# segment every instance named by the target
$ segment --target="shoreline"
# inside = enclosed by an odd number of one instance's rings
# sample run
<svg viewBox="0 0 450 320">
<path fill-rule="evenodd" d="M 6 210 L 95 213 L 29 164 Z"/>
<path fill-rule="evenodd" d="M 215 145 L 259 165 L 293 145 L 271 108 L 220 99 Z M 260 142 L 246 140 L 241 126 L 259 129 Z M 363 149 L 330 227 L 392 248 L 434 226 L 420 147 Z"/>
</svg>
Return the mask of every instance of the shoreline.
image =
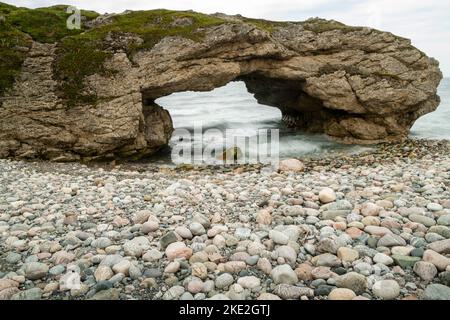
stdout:
<svg viewBox="0 0 450 320">
<path fill-rule="evenodd" d="M 341 299 L 449 299 L 450 270 L 450 140 L 408 140 L 400 143 L 378 145 L 375 150 L 356 155 L 332 155 L 316 158 L 300 157 L 305 167 L 303 172 L 275 172 L 258 165 L 227 167 L 169 167 L 142 163 L 94 164 L 35 162 L 0 160 L 0 298 L 13 299 L 227 299 L 300 299 L 304 300 Z M 60 281 L 70 270 L 80 275 L 81 285 L 79 289 L 66 288 Z"/>
<path fill-rule="evenodd" d="M 292 158 L 299 160 L 304 163 L 306 168 L 312 169 L 314 164 L 323 165 L 338 165 L 337 162 L 344 163 L 349 163 L 369 161 L 390 161 L 394 159 L 401 159 L 409 156 L 411 160 L 424 157 L 431 147 L 433 152 L 440 150 L 450 152 L 450 139 L 423 139 L 409 138 L 399 142 L 384 143 L 368 146 L 360 146 L 368 149 L 357 152 L 350 152 L 335 150 L 328 152 L 315 152 Z M 126 159 L 104 160 L 96 160 L 85 162 L 53 162 L 46 160 L 37 159 L 27 160 L 14 159 L 10 158 L 0 160 L 18 163 L 24 166 L 36 167 L 36 169 L 45 171 L 47 167 L 54 167 L 58 170 L 67 167 L 85 167 L 93 170 L 98 169 L 109 171 L 117 170 L 122 171 L 132 171 L 145 172 L 146 168 L 150 172 L 154 172 L 159 170 L 182 171 L 196 171 L 223 170 L 227 171 L 239 168 L 243 168 L 246 170 L 259 170 L 270 165 L 260 163 L 252 164 L 245 163 L 241 164 L 214 165 L 204 164 L 179 164 L 169 163 L 165 161 L 157 160 L 153 157 L 136 160 Z M 282 157 L 279 161 L 291 159 L 287 157 Z M 371 160 L 371 156 L 376 158 Z M 48 169 L 49 172 L 54 169 Z"/>
</svg>

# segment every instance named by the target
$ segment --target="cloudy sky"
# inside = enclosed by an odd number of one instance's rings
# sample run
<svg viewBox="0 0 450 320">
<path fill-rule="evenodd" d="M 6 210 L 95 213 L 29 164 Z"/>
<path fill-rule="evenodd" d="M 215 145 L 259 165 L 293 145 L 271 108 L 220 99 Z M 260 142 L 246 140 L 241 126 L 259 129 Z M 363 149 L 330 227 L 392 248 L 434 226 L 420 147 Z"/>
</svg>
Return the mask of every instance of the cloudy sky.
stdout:
<svg viewBox="0 0 450 320">
<path fill-rule="evenodd" d="M 193 10 L 206 13 L 222 12 L 229 14 L 241 14 L 248 17 L 262 18 L 276 20 L 302 21 L 310 17 L 319 17 L 338 20 L 350 25 L 367 26 L 391 32 L 412 39 L 414 45 L 440 61 L 442 69 L 445 75 L 450 77 L 450 1 L 438 0 L 315 0 L 226 0 L 222 1 L 210 0 L 119 0 L 112 1 L 76 0 L 0 0 L 14 5 L 34 8 L 62 3 L 75 5 L 80 8 L 94 10 L 101 13 L 108 12 L 121 12 L 127 9 L 136 10 L 163 8 L 178 10 Z"/>
</svg>

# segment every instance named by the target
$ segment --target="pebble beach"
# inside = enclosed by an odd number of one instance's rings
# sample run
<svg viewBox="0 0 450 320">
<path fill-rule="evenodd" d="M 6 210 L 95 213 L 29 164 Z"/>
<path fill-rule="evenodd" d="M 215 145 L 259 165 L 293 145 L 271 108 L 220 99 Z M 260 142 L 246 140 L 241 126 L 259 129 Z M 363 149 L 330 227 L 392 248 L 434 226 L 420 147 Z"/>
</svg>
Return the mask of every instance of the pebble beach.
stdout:
<svg viewBox="0 0 450 320">
<path fill-rule="evenodd" d="M 115 300 L 145 299 L 152 300 L 280 300 L 386 300 L 399 299 L 450 300 L 450 141 L 408 140 L 401 143 L 380 145 L 370 151 L 355 155 L 337 154 L 283 161 L 278 170 L 260 165 L 218 167 L 170 166 L 139 162 L 80 164 L 0 160 L 0 300 L 72 299 Z M 77 281 L 68 285 L 69 276 Z"/>
</svg>

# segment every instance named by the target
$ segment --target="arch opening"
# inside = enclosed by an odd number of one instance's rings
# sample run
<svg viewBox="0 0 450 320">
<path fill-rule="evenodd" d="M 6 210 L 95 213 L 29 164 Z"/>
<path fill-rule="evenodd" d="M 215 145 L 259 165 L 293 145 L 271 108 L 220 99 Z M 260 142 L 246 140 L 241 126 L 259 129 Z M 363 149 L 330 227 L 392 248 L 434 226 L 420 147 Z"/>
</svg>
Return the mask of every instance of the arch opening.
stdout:
<svg viewBox="0 0 450 320">
<path fill-rule="evenodd" d="M 192 138 L 199 128 L 202 134 L 201 146 L 203 150 L 209 148 L 215 151 L 220 150 L 224 151 L 229 144 L 230 136 L 235 142 L 241 139 L 247 139 L 243 156 L 247 159 L 263 148 L 271 149 L 271 132 L 269 132 L 269 141 L 258 140 L 257 146 L 249 144 L 250 139 L 264 130 L 278 130 L 279 137 L 278 144 L 279 158 L 287 158 L 324 152 L 332 152 L 337 149 L 354 147 L 342 145 L 331 140 L 323 133 L 321 116 L 326 112 L 323 107 L 321 101 L 312 98 L 300 90 L 302 82 L 275 80 L 253 75 L 239 77 L 210 91 L 185 91 L 177 92 L 154 99 L 143 99 L 145 106 L 162 106 L 170 115 L 174 131 L 167 147 L 162 150 L 152 158 L 164 162 L 173 162 L 171 158 L 173 149 L 192 144 L 192 140 L 176 133 L 181 129 L 190 133 Z M 207 160 L 220 159 L 220 154 L 212 152 Z"/>
</svg>

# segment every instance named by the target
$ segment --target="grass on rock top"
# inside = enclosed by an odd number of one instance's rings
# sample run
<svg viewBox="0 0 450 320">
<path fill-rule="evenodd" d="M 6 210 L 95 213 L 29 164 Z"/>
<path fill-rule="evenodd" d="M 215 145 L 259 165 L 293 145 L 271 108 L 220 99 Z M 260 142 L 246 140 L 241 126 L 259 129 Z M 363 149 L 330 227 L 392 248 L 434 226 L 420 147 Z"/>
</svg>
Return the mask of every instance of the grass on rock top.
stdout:
<svg viewBox="0 0 450 320">
<path fill-rule="evenodd" d="M 113 16 L 108 23 L 92 29 L 83 33 L 63 39 L 58 46 L 58 59 L 56 65 L 56 76 L 64 82 L 60 89 L 62 97 L 66 99 L 69 106 L 85 103 L 96 103 L 96 97 L 84 92 L 83 80 L 87 76 L 97 73 L 112 72 L 103 68 L 103 63 L 111 54 L 106 51 L 108 45 L 105 40 L 108 35 L 128 33 L 133 34 L 141 38 L 142 42 L 134 42 L 123 48 L 130 56 L 141 49 L 150 49 L 166 36 L 181 36 L 199 42 L 205 35 L 200 29 L 224 23 L 221 19 L 198 13 L 163 10 L 153 10 L 151 11 L 139 11 Z M 182 20 L 187 23 L 178 24 Z"/>
<path fill-rule="evenodd" d="M 0 97 L 3 96 L 4 92 L 13 85 L 15 78 L 20 72 L 22 64 L 26 56 L 26 48 L 31 47 L 31 40 L 29 36 L 14 28 L 5 21 L 0 21 Z"/>
<path fill-rule="evenodd" d="M 57 6 L 46 8 L 30 9 L 17 7 L 4 3 L 0 3 L 0 97 L 9 88 L 13 85 L 15 78 L 20 72 L 23 62 L 26 57 L 25 47 L 31 47 L 31 39 L 43 43 L 54 43 L 65 37 L 83 32 L 83 30 L 69 30 L 66 25 L 66 21 L 70 15 L 66 12 L 67 6 Z M 96 18 L 98 14 L 91 11 L 80 11 L 87 21 Z"/>
<path fill-rule="evenodd" d="M 36 41 L 43 43 L 53 43 L 65 37 L 83 32 L 83 29 L 79 30 L 69 30 L 67 27 L 67 20 L 71 14 L 66 12 L 67 6 L 62 5 L 45 8 L 32 9 L 15 7 L 0 2 L 0 13 L 10 25 L 31 36 Z M 85 20 L 90 20 L 95 18 L 100 14 L 90 11 L 80 11 Z"/>
</svg>

